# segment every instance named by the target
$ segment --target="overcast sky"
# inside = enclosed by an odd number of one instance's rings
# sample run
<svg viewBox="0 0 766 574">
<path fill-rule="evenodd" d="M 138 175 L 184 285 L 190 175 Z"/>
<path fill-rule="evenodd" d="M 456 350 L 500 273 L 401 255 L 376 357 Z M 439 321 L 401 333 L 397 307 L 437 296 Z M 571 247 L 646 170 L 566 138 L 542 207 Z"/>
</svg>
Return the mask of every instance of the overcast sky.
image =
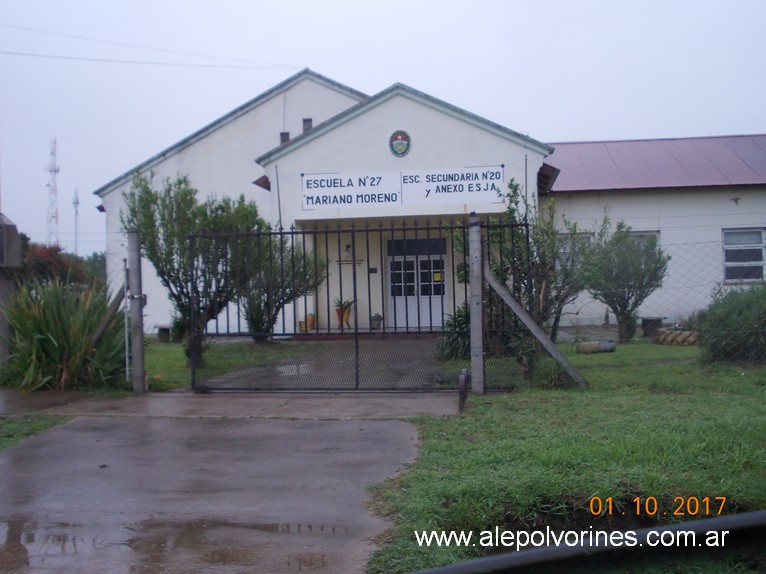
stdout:
<svg viewBox="0 0 766 574">
<path fill-rule="evenodd" d="M 1 0 L 0 9 L 0 210 L 36 241 L 45 242 L 47 235 L 49 146 L 53 137 L 58 141 L 58 185 L 59 241 L 69 252 L 75 249 L 73 194 L 79 189 L 79 253 L 105 250 L 105 227 L 93 190 L 305 67 L 372 96 L 398 81 L 544 142 L 675 137 L 766 133 L 766 3 L 762 0 L 469 0 L 300 1 L 194 0 Z"/>
</svg>

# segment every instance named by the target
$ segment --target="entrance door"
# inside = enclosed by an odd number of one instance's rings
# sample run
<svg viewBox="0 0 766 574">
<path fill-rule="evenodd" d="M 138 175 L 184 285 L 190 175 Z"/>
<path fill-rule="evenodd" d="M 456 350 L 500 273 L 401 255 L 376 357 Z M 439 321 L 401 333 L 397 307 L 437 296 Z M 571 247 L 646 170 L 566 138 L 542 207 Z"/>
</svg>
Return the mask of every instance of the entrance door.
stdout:
<svg viewBox="0 0 766 574">
<path fill-rule="evenodd" d="M 438 238 L 426 239 L 390 240 L 388 244 L 389 264 L 389 311 L 387 315 L 387 328 L 408 331 L 431 330 L 442 326 L 445 309 L 445 262 L 446 240 Z"/>
</svg>

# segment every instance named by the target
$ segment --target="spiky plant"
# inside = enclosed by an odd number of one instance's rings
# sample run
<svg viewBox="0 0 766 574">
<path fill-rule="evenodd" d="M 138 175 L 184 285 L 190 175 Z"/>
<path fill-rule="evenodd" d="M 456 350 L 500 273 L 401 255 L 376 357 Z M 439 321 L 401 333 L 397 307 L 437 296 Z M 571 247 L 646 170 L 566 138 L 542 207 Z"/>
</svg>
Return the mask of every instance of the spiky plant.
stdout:
<svg viewBox="0 0 766 574">
<path fill-rule="evenodd" d="M 93 287 L 74 286 L 57 279 L 43 283 L 35 281 L 22 284 L 4 311 L 10 326 L 9 345 L 10 355 L 3 371 L 3 380 L 6 385 L 24 390 L 57 389 L 61 390 L 110 386 L 125 384 L 123 324 L 122 316 L 118 314 L 98 340 L 94 341 L 97 328 L 105 314 L 108 304 L 106 292 Z"/>
</svg>

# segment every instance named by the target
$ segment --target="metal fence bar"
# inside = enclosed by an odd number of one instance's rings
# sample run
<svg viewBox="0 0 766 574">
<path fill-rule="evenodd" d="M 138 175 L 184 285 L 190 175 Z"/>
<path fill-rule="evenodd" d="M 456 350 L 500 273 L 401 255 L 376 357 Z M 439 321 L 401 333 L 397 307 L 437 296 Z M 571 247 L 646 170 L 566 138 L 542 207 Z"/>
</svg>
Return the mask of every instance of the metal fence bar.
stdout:
<svg viewBox="0 0 766 574">
<path fill-rule="evenodd" d="M 460 364 L 437 360 L 438 345 L 448 333 L 447 322 L 468 299 L 467 271 L 469 260 L 466 221 L 382 221 L 372 228 L 369 223 L 259 231 L 247 233 L 199 233 L 189 237 L 189 288 L 195 300 L 190 346 L 192 369 L 193 384 L 216 379 L 219 388 L 263 388 L 264 381 L 247 381 L 243 371 L 225 378 L 227 360 L 231 363 L 230 371 L 244 370 L 262 378 L 274 375 L 256 367 L 264 363 L 287 365 L 288 357 L 256 359 L 256 355 L 264 356 L 262 343 L 279 344 L 279 352 L 308 353 L 301 345 L 311 345 L 311 361 L 317 362 L 316 347 L 327 344 L 327 352 L 338 353 L 337 368 L 349 366 L 354 373 L 351 388 L 363 389 L 373 385 L 387 389 L 456 388 Z M 376 345 L 407 355 L 414 345 L 399 349 L 396 337 L 371 343 L 376 336 L 413 336 L 423 360 L 406 360 L 397 366 L 394 359 L 383 357 L 385 368 L 365 368 L 364 363 L 382 359 Z M 282 370 L 296 373 L 301 382 L 283 380 L 283 385 L 305 388 L 346 388 L 345 374 L 336 382 L 306 379 L 306 365 L 294 361 Z M 228 306 L 211 307 L 199 298 L 208 296 L 208 288 L 225 279 L 227 268 L 236 291 Z M 350 324 L 341 316 L 338 321 L 331 300 L 353 299 Z M 198 359 L 212 357 L 214 369 L 202 368 Z M 341 342 L 347 338 L 353 343 L 348 356 Z M 372 316 L 381 313 L 381 325 L 373 327 Z M 199 309 L 211 308 L 210 317 L 199 317 Z M 205 268 L 224 270 L 212 278 Z M 300 292 L 300 296 L 285 295 L 285 289 Z M 317 282 L 317 289 L 304 289 L 311 282 Z M 335 350 L 330 349 L 329 341 L 339 341 Z"/>
<path fill-rule="evenodd" d="M 354 321 L 354 374 L 355 388 L 359 390 L 360 384 L 360 364 L 359 341 L 359 321 L 358 284 L 356 260 L 357 260 L 356 249 L 356 229 L 353 223 L 351 225 L 351 260 L 353 295 Z"/>
</svg>

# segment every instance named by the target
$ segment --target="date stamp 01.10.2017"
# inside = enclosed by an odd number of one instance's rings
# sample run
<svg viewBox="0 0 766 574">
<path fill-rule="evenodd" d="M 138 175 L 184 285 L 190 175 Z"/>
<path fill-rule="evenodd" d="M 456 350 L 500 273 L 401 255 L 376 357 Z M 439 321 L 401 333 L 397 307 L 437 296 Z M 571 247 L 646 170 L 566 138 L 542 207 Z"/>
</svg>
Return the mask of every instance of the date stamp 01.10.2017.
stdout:
<svg viewBox="0 0 766 574">
<path fill-rule="evenodd" d="M 602 498 L 598 496 L 592 496 L 589 501 L 589 511 L 594 516 L 664 516 L 687 517 L 701 517 L 718 516 L 722 514 L 727 500 L 726 496 L 676 496 L 671 501 L 664 498 L 660 499 L 654 496 L 635 497 L 628 503 L 616 503 L 612 497 Z"/>
</svg>

